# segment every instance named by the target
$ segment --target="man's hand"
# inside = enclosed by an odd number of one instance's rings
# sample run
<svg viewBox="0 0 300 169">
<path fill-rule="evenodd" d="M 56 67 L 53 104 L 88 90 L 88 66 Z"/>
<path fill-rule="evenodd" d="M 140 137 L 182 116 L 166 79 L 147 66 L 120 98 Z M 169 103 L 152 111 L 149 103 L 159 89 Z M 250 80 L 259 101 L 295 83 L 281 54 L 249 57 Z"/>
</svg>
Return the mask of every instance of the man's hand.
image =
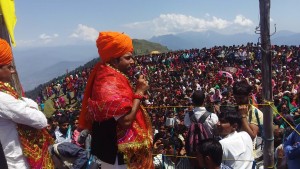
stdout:
<svg viewBox="0 0 300 169">
<path fill-rule="evenodd" d="M 182 156 L 185 156 L 186 155 L 186 151 L 184 147 L 180 150 L 180 153 L 178 153 Z"/>
<path fill-rule="evenodd" d="M 154 143 L 153 148 L 156 149 L 158 148 L 160 144 L 162 144 L 161 140 L 159 139 Z"/>
<path fill-rule="evenodd" d="M 164 145 L 163 144 L 161 140 L 162 139 L 159 139 L 154 143 L 153 148 L 153 152 L 154 154 L 158 154 L 162 153 Z"/>
<path fill-rule="evenodd" d="M 135 95 L 137 96 L 139 96 L 134 99 L 133 98 L 133 103 L 131 111 L 126 114 L 118 119 L 118 123 L 123 129 L 127 129 L 131 126 L 133 122 L 136 118 L 136 114 L 140 106 L 140 101 L 144 96 L 145 92 L 149 89 L 149 87 L 148 83 L 145 78 L 144 75 L 140 75 L 137 81 L 136 86 L 136 90 Z"/>
<path fill-rule="evenodd" d="M 241 118 L 246 118 L 248 115 L 248 105 L 241 105 L 237 108 L 239 108 L 239 114 L 243 117 Z"/>
<path fill-rule="evenodd" d="M 137 83 L 136 88 L 136 93 L 144 95 L 145 93 L 149 88 L 148 82 L 145 77 L 144 75 L 140 75 L 138 79 L 136 85 Z"/>
</svg>

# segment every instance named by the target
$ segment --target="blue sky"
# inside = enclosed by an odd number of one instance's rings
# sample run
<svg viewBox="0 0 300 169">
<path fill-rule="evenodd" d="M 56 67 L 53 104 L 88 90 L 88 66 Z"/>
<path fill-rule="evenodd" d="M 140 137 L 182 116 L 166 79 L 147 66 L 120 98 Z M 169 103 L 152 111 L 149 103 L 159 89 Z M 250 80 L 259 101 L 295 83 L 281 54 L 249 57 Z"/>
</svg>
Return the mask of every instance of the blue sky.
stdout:
<svg viewBox="0 0 300 169">
<path fill-rule="evenodd" d="M 202 31 L 211 30 L 226 34 L 230 34 L 242 32 L 254 33 L 255 28 L 259 22 L 259 0 L 158 0 L 112 0 L 108 1 L 98 0 L 31 0 L 15 0 L 15 4 L 17 17 L 17 24 L 15 30 L 15 36 L 17 44 L 17 48 L 27 48 L 45 46 L 78 45 L 89 44 L 95 43 L 99 31 L 105 31 L 110 30 L 124 32 L 128 34 L 133 38 L 144 39 L 148 39 L 154 36 L 179 33 L 187 31 Z M 299 0 L 271 0 L 271 25 L 277 23 L 277 30 L 287 30 L 300 33 L 300 21 Z"/>
</svg>

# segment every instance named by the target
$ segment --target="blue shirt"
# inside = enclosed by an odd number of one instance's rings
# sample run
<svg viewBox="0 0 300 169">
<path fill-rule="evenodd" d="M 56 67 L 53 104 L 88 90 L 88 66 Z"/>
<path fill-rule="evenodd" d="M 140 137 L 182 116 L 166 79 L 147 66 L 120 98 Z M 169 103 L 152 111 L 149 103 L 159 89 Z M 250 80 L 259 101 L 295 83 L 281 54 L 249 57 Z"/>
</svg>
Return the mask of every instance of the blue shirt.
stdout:
<svg viewBox="0 0 300 169">
<path fill-rule="evenodd" d="M 300 165 L 300 137 L 296 131 L 293 131 L 287 138 L 284 143 L 285 157 L 286 155 L 288 166 L 289 169 L 298 169 Z M 296 128 L 297 131 L 300 132 L 300 123 Z"/>
</svg>

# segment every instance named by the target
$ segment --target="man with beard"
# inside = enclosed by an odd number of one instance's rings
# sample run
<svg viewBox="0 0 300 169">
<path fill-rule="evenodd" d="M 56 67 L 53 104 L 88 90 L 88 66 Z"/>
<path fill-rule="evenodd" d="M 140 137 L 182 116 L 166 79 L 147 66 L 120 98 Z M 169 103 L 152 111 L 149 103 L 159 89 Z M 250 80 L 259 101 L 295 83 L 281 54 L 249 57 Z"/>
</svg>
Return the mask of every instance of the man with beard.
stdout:
<svg viewBox="0 0 300 169">
<path fill-rule="evenodd" d="M 144 75 L 140 75 L 137 80 L 135 90 L 132 86 L 130 81 L 127 77 L 134 64 L 133 55 L 133 47 L 131 38 L 127 35 L 123 33 L 113 32 L 100 32 L 96 42 L 101 61 L 96 64 L 89 77 L 82 104 L 82 108 L 79 119 L 79 123 L 81 127 L 91 130 L 92 139 L 91 146 L 91 153 L 96 156 L 102 161 L 101 168 L 153 168 L 152 156 L 151 152 L 152 148 L 152 128 L 150 119 L 147 113 L 140 105 L 142 99 L 149 86 Z"/>
<path fill-rule="evenodd" d="M 87 165 L 88 159 L 88 155 L 87 151 L 77 145 L 73 143 L 71 143 L 71 133 L 70 128 L 69 119 L 66 115 L 61 115 L 58 119 L 59 126 L 55 131 L 55 138 L 56 136 L 55 144 L 49 147 L 49 151 L 56 167 L 57 168 L 66 168 L 79 169 L 83 168 Z"/>
<path fill-rule="evenodd" d="M 72 134 L 68 133 L 69 125 L 69 119 L 65 116 L 63 115 L 59 117 L 58 120 L 59 127 L 54 131 L 56 140 L 55 139 L 55 143 L 67 142 L 71 142 L 71 135 Z"/>
</svg>

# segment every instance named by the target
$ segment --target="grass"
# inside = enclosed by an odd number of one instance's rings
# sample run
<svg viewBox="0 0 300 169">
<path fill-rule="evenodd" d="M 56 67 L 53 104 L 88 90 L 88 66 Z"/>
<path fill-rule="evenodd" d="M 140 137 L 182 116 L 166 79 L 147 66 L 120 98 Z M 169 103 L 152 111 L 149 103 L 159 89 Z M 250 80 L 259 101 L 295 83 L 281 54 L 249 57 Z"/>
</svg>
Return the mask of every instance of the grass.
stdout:
<svg viewBox="0 0 300 169">
<path fill-rule="evenodd" d="M 56 110 L 53 105 L 54 105 L 52 100 L 54 97 L 54 95 L 53 95 L 47 99 L 44 103 L 45 107 L 44 108 L 44 113 L 46 116 L 47 117 L 53 116 L 52 115 Z M 68 105 L 68 103 L 65 109 L 71 108 L 75 108 L 77 104 L 77 101 L 72 100 L 71 105 Z M 68 102 L 68 100 L 65 94 L 64 96 L 63 96 L 66 102 L 67 104 Z M 72 93 L 71 91 L 71 97 L 75 96 L 74 95 L 73 91 Z"/>
</svg>

